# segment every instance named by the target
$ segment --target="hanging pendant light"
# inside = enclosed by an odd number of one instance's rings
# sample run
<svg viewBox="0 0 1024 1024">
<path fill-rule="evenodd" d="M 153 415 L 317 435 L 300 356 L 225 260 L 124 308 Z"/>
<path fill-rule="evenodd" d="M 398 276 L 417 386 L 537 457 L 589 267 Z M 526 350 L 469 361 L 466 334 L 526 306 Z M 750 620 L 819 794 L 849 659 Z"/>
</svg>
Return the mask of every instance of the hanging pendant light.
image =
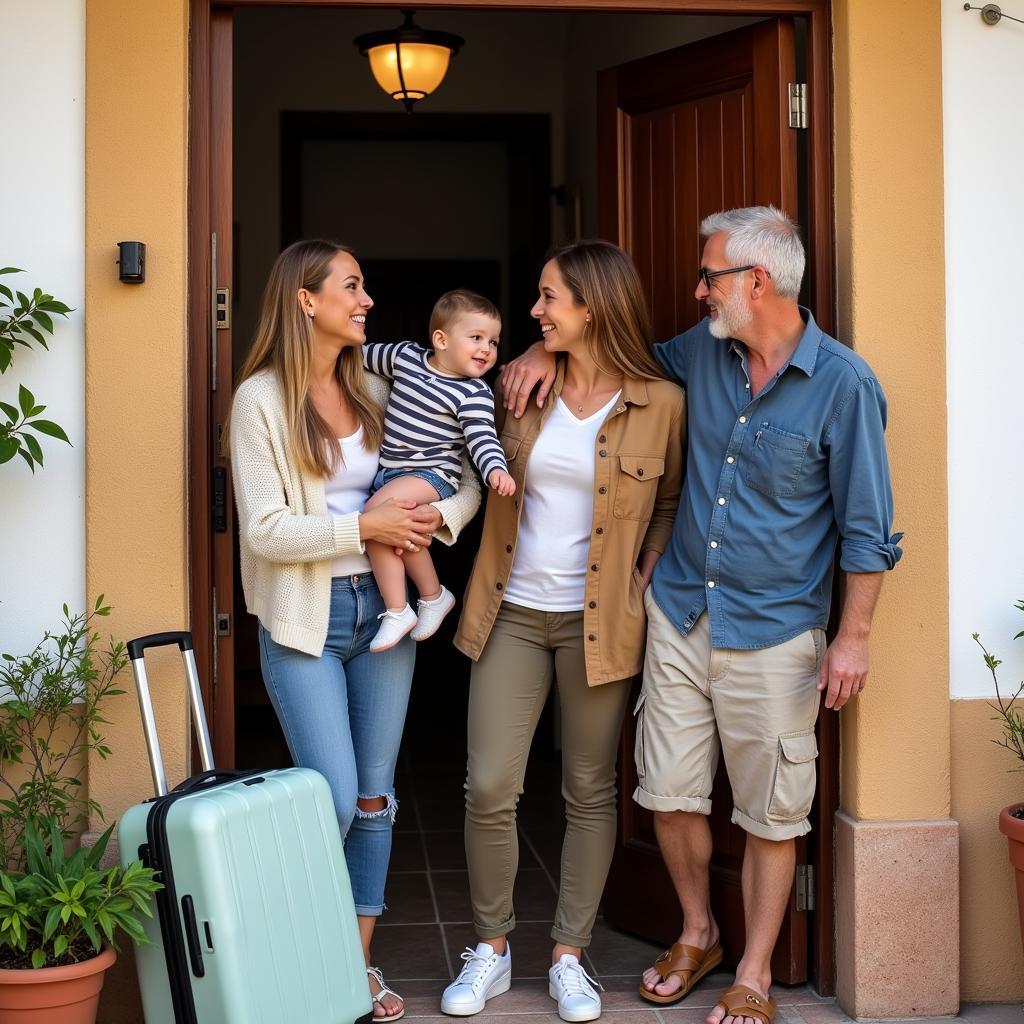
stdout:
<svg viewBox="0 0 1024 1024">
<path fill-rule="evenodd" d="M 368 33 L 355 38 L 354 43 L 361 53 L 369 59 L 371 70 L 379 86 L 394 99 L 401 101 L 410 113 L 416 102 L 433 92 L 443 81 L 451 57 L 456 54 L 465 41 L 455 34 L 423 29 L 413 23 L 413 10 L 403 10 L 404 24 L 394 29 Z"/>
</svg>

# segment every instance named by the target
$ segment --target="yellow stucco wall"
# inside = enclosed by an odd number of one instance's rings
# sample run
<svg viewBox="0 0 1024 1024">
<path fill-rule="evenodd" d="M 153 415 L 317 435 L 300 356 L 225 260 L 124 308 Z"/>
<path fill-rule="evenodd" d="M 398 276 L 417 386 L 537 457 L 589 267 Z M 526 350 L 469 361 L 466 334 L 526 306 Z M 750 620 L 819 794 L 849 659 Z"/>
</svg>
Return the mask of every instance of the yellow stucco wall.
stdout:
<svg viewBox="0 0 1024 1024">
<path fill-rule="evenodd" d="M 186 304 L 187 10 L 186 0 L 88 0 L 86 22 L 86 549 L 87 593 L 104 593 L 115 609 L 108 628 L 122 638 L 183 626 L 187 623 L 185 314 Z M 107 732 L 113 755 L 108 761 L 90 757 L 90 792 L 112 816 L 151 793 L 151 783 L 133 687 L 111 706 Z M 151 679 L 169 774 L 177 782 L 183 775 L 186 750 L 185 704 L 172 653 L 153 655 Z M 147 281 L 142 285 L 118 283 L 116 242 L 129 239 L 147 243 Z"/>
<path fill-rule="evenodd" d="M 876 619 L 870 688 L 843 720 L 842 805 L 856 819 L 943 819 L 951 814 L 950 703 L 948 698 L 945 397 L 940 50 L 938 9 L 935 2 L 892 5 L 888 0 L 840 0 L 834 6 L 836 187 L 840 337 L 854 342 L 879 374 L 890 400 L 889 440 L 897 498 L 897 527 L 907 531 L 905 562 L 887 580 Z M 122 638 L 187 623 L 186 473 L 186 309 L 187 7 L 185 0 L 87 0 L 87 297 L 87 592 L 105 592 L 116 609 L 109 626 Z M 1003 885 L 1008 870 L 988 798 L 977 808 L 977 793 L 999 791 L 997 803 L 1010 801 L 1012 784 L 992 759 L 983 702 L 955 702 L 953 813 L 963 823 L 963 990 L 965 998 L 1020 998 L 1021 986 L 1016 930 Z M 112 710 L 108 733 L 115 757 L 89 763 L 91 793 L 113 814 L 149 794 L 151 786 L 134 697 L 129 693 Z M 181 778 L 186 764 L 186 713 L 175 653 L 161 652 L 150 660 L 170 777 Z M 140 287 L 117 283 L 114 244 L 125 237 L 148 243 L 148 281 Z"/>
<path fill-rule="evenodd" d="M 1007 839 L 997 830 L 998 811 L 1007 804 L 1024 801 L 1024 774 L 1011 770 L 1020 766 L 1011 754 L 991 743 L 1001 732 L 987 699 L 951 701 L 952 737 L 952 812 L 960 827 L 961 996 L 963 1000 L 1024 1000 L 1024 960 L 1018 922 L 1014 874 L 1008 860 Z"/>
<path fill-rule="evenodd" d="M 884 0 L 840 0 L 834 5 L 836 214 L 840 337 L 853 343 L 878 374 L 889 400 L 888 438 L 896 500 L 896 528 L 906 531 L 904 560 L 886 580 L 873 628 L 869 689 L 843 714 L 841 796 L 843 809 L 857 819 L 944 819 L 950 815 L 947 559 L 945 339 L 942 154 L 941 47 L 938 3 L 920 1 L 897 4 Z"/>
</svg>

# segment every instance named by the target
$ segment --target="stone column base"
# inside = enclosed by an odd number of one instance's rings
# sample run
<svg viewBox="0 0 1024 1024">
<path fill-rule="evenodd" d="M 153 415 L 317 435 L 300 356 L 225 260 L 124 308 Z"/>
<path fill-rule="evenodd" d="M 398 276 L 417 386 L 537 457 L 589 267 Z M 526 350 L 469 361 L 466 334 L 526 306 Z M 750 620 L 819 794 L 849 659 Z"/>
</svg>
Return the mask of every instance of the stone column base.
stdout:
<svg viewBox="0 0 1024 1024">
<path fill-rule="evenodd" d="M 838 1002 L 844 1011 L 855 1018 L 931 1017 L 958 1013 L 959 1007 L 959 856 L 957 821 L 859 821 L 840 811 L 836 815 L 836 949 Z"/>
</svg>

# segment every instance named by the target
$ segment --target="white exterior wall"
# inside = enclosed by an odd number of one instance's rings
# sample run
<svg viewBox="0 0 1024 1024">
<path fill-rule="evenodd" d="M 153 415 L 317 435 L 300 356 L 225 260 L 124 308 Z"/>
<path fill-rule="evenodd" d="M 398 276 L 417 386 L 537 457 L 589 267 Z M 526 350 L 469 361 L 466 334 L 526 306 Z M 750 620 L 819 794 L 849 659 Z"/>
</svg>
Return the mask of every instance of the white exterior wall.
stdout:
<svg viewBox="0 0 1024 1024">
<path fill-rule="evenodd" d="M 85 0 L 0 0 L 0 37 L 3 41 L 3 58 L 0 62 L 0 96 L 4 97 L 4 137 L 7 153 L 0 171 L 0 265 L 21 267 L 28 273 L 2 277 L 4 283 L 27 293 L 38 286 L 76 309 L 67 320 L 58 317 L 49 352 L 18 349 L 12 365 L 0 379 L 0 399 L 17 405 L 18 384 L 24 384 L 70 436 L 74 447 L 40 436 L 46 465 L 33 476 L 20 457 L 0 467 L 0 651 L 23 653 L 32 647 L 46 629 L 59 625 L 62 602 L 79 611 L 85 603 L 84 470 L 84 168 Z"/>
<path fill-rule="evenodd" d="M 1000 685 L 1014 685 L 1024 678 L 1024 641 L 1010 638 L 1024 627 L 1024 616 L 1012 607 L 1024 594 L 1024 466 L 1022 416 L 1024 409 L 1024 319 L 1022 315 L 1021 248 L 1024 237 L 1024 73 L 1024 26 L 1005 19 L 995 27 L 985 25 L 977 11 L 965 12 L 960 0 L 944 0 L 942 8 L 947 321 L 950 590 L 950 697 L 992 697 L 991 680 L 970 634 L 978 631 L 989 650 L 1001 658 Z M 887 291 L 898 301 L 900 273 L 914 273 L 913 267 L 887 273 Z M 908 534 L 906 553 L 913 558 L 913 539 Z"/>
</svg>

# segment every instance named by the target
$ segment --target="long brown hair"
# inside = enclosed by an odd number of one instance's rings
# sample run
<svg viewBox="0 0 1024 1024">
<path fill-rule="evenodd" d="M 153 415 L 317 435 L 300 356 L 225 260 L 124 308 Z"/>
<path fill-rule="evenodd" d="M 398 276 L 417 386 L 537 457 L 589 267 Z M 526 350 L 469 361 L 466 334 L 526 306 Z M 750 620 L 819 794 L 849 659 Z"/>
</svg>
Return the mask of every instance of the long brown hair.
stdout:
<svg viewBox="0 0 1024 1024">
<path fill-rule="evenodd" d="M 584 334 L 593 358 L 603 370 L 641 379 L 663 379 L 666 375 L 653 356 L 653 333 L 642 284 L 637 270 L 630 257 L 616 245 L 602 240 L 582 240 L 556 248 L 547 257 L 556 263 L 576 305 L 586 305 L 592 319 Z"/>
<path fill-rule="evenodd" d="M 338 243 L 316 239 L 295 242 L 279 254 L 272 267 L 262 296 L 260 313 L 251 348 L 240 371 L 238 385 L 263 369 L 272 369 L 281 391 L 293 455 L 305 470 L 324 478 L 331 476 L 344 463 L 340 443 L 318 412 L 309 396 L 309 382 L 314 337 L 312 324 L 300 307 L 297 294 L 301 288 L 318 293 L 331 270 L 330 263 L 339 252 L 351 253 L 351 249 Z M 367 450 L 378 449 L 383 437 L 383 411 L 368 393 L 360 352 L 354 347 L 345 347 L 339 354 L 335 372 L 342 391 L 352 405 L 364 433 L 364 443 Z"/>
</svg>

